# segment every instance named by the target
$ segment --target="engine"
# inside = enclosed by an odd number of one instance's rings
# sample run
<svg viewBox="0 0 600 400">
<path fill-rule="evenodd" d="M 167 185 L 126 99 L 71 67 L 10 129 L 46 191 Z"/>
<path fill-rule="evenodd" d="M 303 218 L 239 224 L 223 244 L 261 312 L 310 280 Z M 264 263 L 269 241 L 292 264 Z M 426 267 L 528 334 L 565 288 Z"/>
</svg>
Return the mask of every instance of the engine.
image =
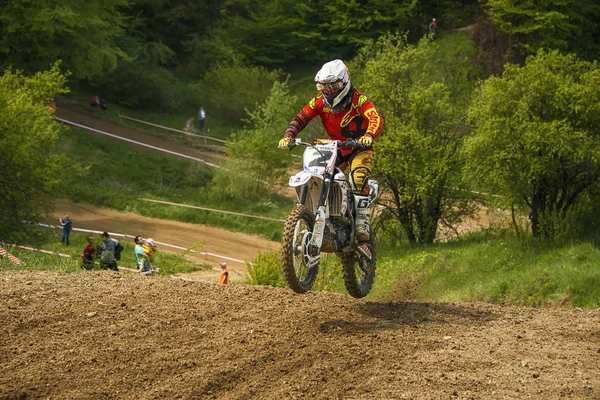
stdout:
<svg viewBox="0 0 600 400">
<path fill-rule="evenodd" d="M 344 248 L 350 244 L 351 232 L 352 227 L 350 223 L 340 218 L 331 218 L 327 222 L 323 237 L 323 241 L 321 251 L 329 253 L 335 252 L 339 252 Z"/>
</svg>

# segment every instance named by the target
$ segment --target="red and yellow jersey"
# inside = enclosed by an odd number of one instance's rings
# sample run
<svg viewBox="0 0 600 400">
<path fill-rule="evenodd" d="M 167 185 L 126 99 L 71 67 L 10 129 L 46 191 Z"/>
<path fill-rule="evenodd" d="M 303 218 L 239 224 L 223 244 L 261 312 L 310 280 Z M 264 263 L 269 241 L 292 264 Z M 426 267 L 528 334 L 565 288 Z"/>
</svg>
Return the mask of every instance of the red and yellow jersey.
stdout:
<svg viewBox="0 0 600 400">
<path fill-rule="evenodd" d="M 322 94 L 320 93 L 307 104 L 290 123 L 286 131 L 286 135 L 295 138 L 302 129 L 316 116 L 320 116 L 324 127 L 331 140 L 346 140 L 350 138 L 358 138 L 366 134 L 376 138 L 380 133 L 383 126 L 383 120 L 374 105 L 364 94 L 354 88 L 350 106 L 341 113 L 335 114 L 323 103 Z M 353 149 L 341 149 L 343 155 L 350 153 Z"/>
</svg>

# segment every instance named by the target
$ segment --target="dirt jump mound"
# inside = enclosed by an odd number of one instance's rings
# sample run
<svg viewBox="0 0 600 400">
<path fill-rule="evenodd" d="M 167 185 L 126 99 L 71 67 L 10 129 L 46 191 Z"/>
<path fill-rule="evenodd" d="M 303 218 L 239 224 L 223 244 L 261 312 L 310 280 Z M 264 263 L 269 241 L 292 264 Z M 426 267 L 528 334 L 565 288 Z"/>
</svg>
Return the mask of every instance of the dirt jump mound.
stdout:
<svg viewBox="0 0 600 400">
<path fill-rule="evenodd" d="M 160 277 L 147 278 L 105 271 L 69 274 L 0 271 L 0 399 L 50 398 L 63 399 L 101 398 L 170 399 L 177 398 L 276 399 L 293 398 L 316 399 L 411 399 L 466 398 L 489 399 L 520 398 L 600 398 L 600 311 L 532 309 L 476 304 L 452 304 L 405 302 L 379 303 L 331 293 L 294 294 L 288 289 L 239 285 L 220 286 Z"/>
</svg>

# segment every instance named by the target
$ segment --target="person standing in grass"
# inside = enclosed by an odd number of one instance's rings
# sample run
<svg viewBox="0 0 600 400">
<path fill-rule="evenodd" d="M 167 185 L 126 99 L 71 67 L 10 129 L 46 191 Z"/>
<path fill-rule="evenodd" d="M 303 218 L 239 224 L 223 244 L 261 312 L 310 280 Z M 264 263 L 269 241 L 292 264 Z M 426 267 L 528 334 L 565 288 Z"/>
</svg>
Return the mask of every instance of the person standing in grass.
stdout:
<svg viewBox="0 0 600 400">
<path fill-rule="evenodd" d="M 144 254 L 144 249 L 143 247 L 144 243 L 144 239 L 143 237 L 138 235 L 134 239 L 135 246 L 134 251 L 135 256 L 137 265 L 137 269 L 141 271 L 144 271 L 145 264 L 147 264 L 147 260 Z"/>
<path fill-rule="evenodd" d="M 228 284 L 229 282 L 229 273 L 227 268 L 227 264 L 225 262 L 221 262 L 220 264 L 221 270 L 218 283 L 220 285 Z"/>
<path fill-rule="evenodd" d="M 63 229 L 63 233 L 61 241 L 61 244 L 68 246 L 70 245 L 70 240 L 69 236 L 72 229 L 72 222 L 67 214 L 63 218 L 59 218 L 59 221 Z"/>
<path fill-rule="evenodd" d="M 198 115 L 198 128 L 200 132 L 203 132 L 204 130 L 204 124 L 206 116 L 205 110 L 204 110 L 202 106 L 201 105 Z"/>
<path fill-rule="evenodd" d="M 433 35 L 433 39 L 436 39 L 438 32 L 438 24 L 436 18 L 433 18 L 430 24 L 429 25 L 429 33 Z"/>
<path fill-rule="evenodd" d="M 115 257 L 115 250 L 118 243 L 115 239 L 111 239 L 108 232 L 103 232 L 102 235 L 101 248 L 101 252 L 100 263 L 101 269 L 110 269 L 118 272 L 118 268 Z"/>
<path fill-rule="evenodd" d="M 144 253 L 143 256 L 145 260 L 144 261 L 141 273 L 146 275 L 150 275 L 154 272 L 159 272 L 158 268 L 156 268 L 154 258 L 156 254 L 157 250 L 156 244 L 152 238 L 149 238 L 144 241 L 143 250 Z"/>
<path fill-rule="evenodd" d="M 96 253 L 96 248 L 94 245 L 94 238 L 95 237 L 91 236 L 87 239 L 88 243 L 84 250 L 82 257 L 81 268 L 87 270 L 92 270 L 94 266 L 94 260 Z"/>
</svg>

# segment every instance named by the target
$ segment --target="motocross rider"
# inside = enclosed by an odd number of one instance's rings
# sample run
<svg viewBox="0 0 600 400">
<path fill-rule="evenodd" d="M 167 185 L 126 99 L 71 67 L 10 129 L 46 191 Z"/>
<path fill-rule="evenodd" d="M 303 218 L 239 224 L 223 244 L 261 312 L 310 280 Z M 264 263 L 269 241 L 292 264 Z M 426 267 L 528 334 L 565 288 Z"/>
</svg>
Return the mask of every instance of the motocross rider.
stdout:
<svg viewBox="0 0 600 400">
<path fill-rule="evenodd" d="M 337 163 L 341 170 L 345 170 L 350 164 L 350 181 L 352 185 L 356 209 L 355 229 L 359 243 L 369 241 L 369 197 L 370 188 L 368 182 L 369 177 L 373 169 L 373 154 L 372 145 L 373 141 L 380 133 L 383 126 L 383 120 L 370 100 L 362 93 L 353 87 L 347 67 L 342 60 L 338 59 L 325 63 L 315 76 L 316 87 L 319 92 L 294 118 L 289 125 L 284 136 L 279 143 L 279 148 L 285 148 L 314 117 L 319 116 L 330 139 L 344 141 L 350 139 L 357 139 L 359 147 L 338 149 L 340 153 Z"/>
</svg>

